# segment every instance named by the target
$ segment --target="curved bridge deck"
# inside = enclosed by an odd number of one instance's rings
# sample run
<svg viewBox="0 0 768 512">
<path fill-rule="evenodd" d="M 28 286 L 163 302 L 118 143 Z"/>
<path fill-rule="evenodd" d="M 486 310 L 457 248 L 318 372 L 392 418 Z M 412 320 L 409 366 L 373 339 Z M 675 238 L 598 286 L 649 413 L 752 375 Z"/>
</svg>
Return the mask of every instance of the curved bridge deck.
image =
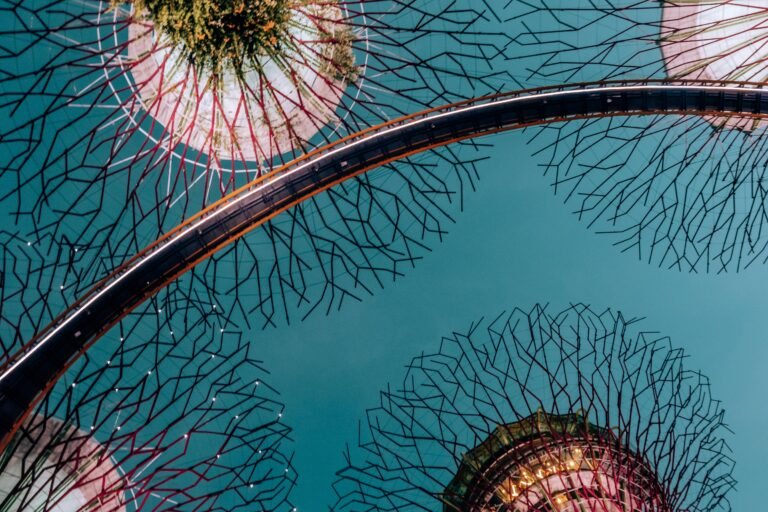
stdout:
<svg viewBox="0 0 768 512">
<path fill-rule="evenodd" d="M 315 151 L 265 175 L 208 207 L 142 251 L 92 288 L 87 294 L 56 319 L 2 366 L 0 378 L 0 449 L 4 448 L 25 417 L 75 359 L 112 326 L 149 297 L 200 261 L 276 215 L 334 185 L 371 169 L 412 154 L 461 140 L 539 124 L 596 117 L 659 114 L 713 116 L 768 117 L 768 93 L 755 84 L 715 82 L 681 83 L 624 82 L 580 85 L 529 90 L 476 99 L 415 114 L 358 133 Z"/>
</svg>

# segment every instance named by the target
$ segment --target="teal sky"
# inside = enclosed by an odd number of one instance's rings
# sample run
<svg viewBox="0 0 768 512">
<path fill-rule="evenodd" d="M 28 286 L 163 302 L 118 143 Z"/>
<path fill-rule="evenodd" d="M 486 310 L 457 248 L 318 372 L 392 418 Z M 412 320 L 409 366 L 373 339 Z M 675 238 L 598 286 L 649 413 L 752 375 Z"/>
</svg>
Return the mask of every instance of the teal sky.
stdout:
<svg viewBox="0 0 768 512">
<path fill-rule="evenodd" d="M 295 465 L 300 476 L 294 499 L 300 510 L 322 510 L 332 501 L 334 472 L 342 467 L 344 443 L 356 444 L 358 424 L 366 409 L 378 404 L 378 392 L 389 383 L 397 384 L 404 377 L 404 366 L 414 355 L 435 350 L 442 335 L 467 328 L 471 321 L 519 306 L 527 308 L 537 302 L 550 304 L 555 312 L 573 302 L 586 302 L 599 310 L 607 306 L 644 319 L 641 327 L 670 336 L 675 347 L 683 347 L 689 356 L 688 369 L 699 369 L 711 378 L 713 396 L 723 402 L 727 423 L 734 432 L 731 440 L 736 462 L 737 491 L 731 495 L 734 510 L 745 510 L 762 498 L 764 462 L 768 455 L 763 435 L 768 426 L 764 389 L 768 388 L 765 301 L 768 267 L 760 264 L 740 273 L 720 275 L 692 274 L 656 268 L 612 247 L 610 237 L 596 235 L 574 217 L 551 191 L 529 153 L 524 132 L 495 136 L 491 159 L 482 164 L 478 192 L 469 195 L 465 209 L 445 241 L 396 284 L 325 318 L 318 316 L 279 330 L 253 333 L 253 337 L 287 408 L 285 417 L 295 430 Z"/>
<path fill-rule="evenodd" d="M 644 263 L 612 246 L 612 237 L 594 235 L 549 188 L 550 178 L 543 177 L 525 133 L 517 132 L 490 138 L 496 146 L 486 152 L 492 157 L 479 165 L 480 179 L 475 193 L 467 194 L 464 211 L 449 228 L 449 236 L 403 277 L 359 302 L 348 302 L 342 310 L 323 317 L 321 311 L 302 322 L 247 334 L 254 344 L 253 353 L 272 374 L 268 382 L 280 392 L 285 408 L 284 421 L 294 429 L 292 450 L 299 479 L 291 500 L 303 511 L 323 511 L 335 500 L 331 486 L 336 472 L 344 465 L 343 448 L 357 444 L 359 421 L 364 418 L 366 409 L 377 405 L 379 391 L 402 380 L 407 362 L 420 353 L 435 351 L 442 335 L 466 328 L 479 317 L 493 317 L 516 306 L 527 309 L 536 303 L 548 303 L 557 312 L 575 301 L 590 304 L 598 311 L 609 307 L 632 317 L 645 317 L 641 327 L 670 336 L 674 346 L 686 349 L 689 369 L 699 369 L 711 379 L 713 396 L 722 401 L 729 425 L 738 486 L 731 497 L 734 510 L 748 510 L 762 499 L 764 464 L 768 450 L 763 434 L 768 427 L 764 390 L 768 388 L 766 335 L 768 322 L 764 304 L 768 278 L 768 266 L 759 264 L 741 272 L 719 275 L 693 274 L 663 269 Z M 522 62 L 510 61 L 509 68 L 525 82 Z"/>
</svg>

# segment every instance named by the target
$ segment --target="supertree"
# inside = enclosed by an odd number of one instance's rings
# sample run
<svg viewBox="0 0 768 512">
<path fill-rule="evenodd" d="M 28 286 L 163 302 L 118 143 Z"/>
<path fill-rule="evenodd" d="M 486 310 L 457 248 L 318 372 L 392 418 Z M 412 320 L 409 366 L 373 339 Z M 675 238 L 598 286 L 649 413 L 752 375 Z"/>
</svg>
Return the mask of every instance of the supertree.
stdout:
<svg viewBox="0 0 768 512">
<path fill-rule="evenodd" d="M 626 117 L 562 124 L 535 132 L 533 147 L 556 192 L 595 230 L 612 234 L 618 247 L 649 262 L 686 271 L 737 271 L 766 258 L 765 222 L 767 218 L 765 172 L 767 160 L 764 123 L 733 115 L 704 118 L 688 117 Z M 519 31 L 517 51 L 525 57 L 526 83 L 537 83 L 656 79 L 676 81 L 719 80 L 752 82 L 758 87 L 765 83 L 766 23 L 768 9 L 763 2 L 747 0 L 600 0 L 588 2 L 521 0 L 513 3 L 510 21 Z"/>
<path fill-rule="evenodd" d="M 9 120 L 0 134 L 3 150 L 1 183 L 3 208 L 14 223 L 5 228 L 12 238 L 46 253 L 47 259 L 79 273 L 77 281 L 64 289 L 68 303 L 117 265 L 200 208 L 276 165 L 328 141 L 391 117 L 428 106 L 499 90 L 508 76 L 493 65 L 502 59 L 510 38 L 499 29 L 494 8 L 462 0 L 426 5 L 419 2 L 381 1 L 137 1 L 133 2 L 36 0 L 31 2 L 0 1 L 4 27 L 0 57 L 1 116 Z M 222 257 L 248 268 L 223 289 L 255 325 L 270 325 L 317 310 L 330 311 L 346 300 L 356 300 L 398 276 L 442 238 L 476 179 L 477 150 L 455 147 L 408 159 L 336 188 L 275 220 Z"/>
<path fill-rule="evenodd" d="M 529 310 L 514 309 L 493 319 L 475 322 L 467 329 L 443 338 L 438 351 L 414 357 L 402 382 L 381 392 L 379 406 L 369 410 L 361 426 L 359 445 L 347 453 L 347 465 L 338 473 L 336 510 L 363 511 L 382 510 L 507 511 L 699 511 L 730 510 L 727 494 L 734 484 L 727 440 L 729 435 L 719 403 L 711 397 L 707 378 L 683 367 L 684 353 L 671 347 L 668 339 L 640 328 L 637 321 L 612 310 L 598 312 L 583 304 L 575 304 L 556 314 L 538 305 Z"/>
<path fill-rule="evenodd" d="M 301 1 L 166 2 L 0 1 L 2 32 L 0 48 L 0 112 L 8 122 L 0 135 L 3 226 L 0 241 L 2 252 L 2 349 L 6 358 L 110 270 L 189 215 L 272 167 L 331 139 L 413 109 L 497 90 L 504 81 L 491 63 L 502 56 L 508 37 L 492 28 L 496 20 L 492 8 L 448 1 L 437 7 L 411 2 L 311 2 Z M 166 290 L 112 328 L 105 342 L 84 352 L 26 418 L 0 459 L 2 508 L 195 509 L 291 509 L 287 496 L 295 478 L 285 441 L 290 430 L 282 424 L 282 406 L 262 378 L 266 371 L 251 354 L 259 348 L 237 332 L 236 316 L 248 330 L 288 319 L 292 310 L 332 309 L 398 276 L 428 250 L 429 241 L 439 240 L 461 204 L 463 191 L 474 186 L 476 157 L 455 148 L 405 161 L 349 183 L 292 210 Z"/>
<path fill-rule="evenodd" d="M 294 510 L 288 498 L 298 476 L 292 465 L 291 430 L 284 422 L 285 410 L 262 362 L 253 355 L 258 350 L 198 279 L 190 278 L 174 283 L 112 328 L 104 343 L 92 348 L 74 362 L 28 415 L 0 456 L 0 510 L 60 511 L 65 510 L 131 511 L 136 510 Z M 2 333 L 10 332 L 6 318 L 39 317 L 42 301 L 34 286 L 25 292 L 4 296 Z M 2 261 L 20 273 L 42 264 L 28 254 L 5 253 Z"/>
</svg>

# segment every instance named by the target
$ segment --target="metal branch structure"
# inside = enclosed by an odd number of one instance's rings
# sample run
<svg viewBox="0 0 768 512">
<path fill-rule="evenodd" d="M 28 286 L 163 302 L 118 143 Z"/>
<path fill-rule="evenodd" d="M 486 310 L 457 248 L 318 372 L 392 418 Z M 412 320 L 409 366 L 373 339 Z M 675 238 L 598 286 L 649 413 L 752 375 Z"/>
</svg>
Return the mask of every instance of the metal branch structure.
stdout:
<svg viewBox="0 0 768 512">
<path fill-rule="evenodd" d="M 42 318 L 21 310 L 16 317 L 28 319 L 11 327 L 19 335 L 2 339 L 4 355 L 13 352 L 59 309 L 73 302 L 91 286 L 147 245 L 199 210 L 268 171 L 316 147 L 382 121 L 433 106 L 498 91 L 508 76 L 495 68 L 511 38 L 499 29 L 495 9 L 466 0 L 441 2 L 435 5 L 406 1 L 310 1 L 276 0 L 277 12 L 251 12 L 264 2 L 240 2 L 249 9 L 237 14 L 238 2 L 197 2 L 217 11 L 205 19 L 195 18 L 189 3 L 164 0 L 34 0 L 27 2 L 0 0 L 0 115 L 6 120 L 0 132 L 0 206 L 11 224 L 4 226 L 9 251 L 28 249 L 45 255 L 47 273 L 26 277 L 6 274 L 5 293 L 31 295 L 30 282 L 57 277 L 50 290 L 44 290 Z M 340 187 L 263 226 L 225 257 L 247 270 L 211 285 L 251 326 L 273 326 L 320 311 L 331 312 L 347 301 L 359 300 L 403 274 L 442 239 L 462 207 L 464 194 L 475 187 L 478 147 L 455 147 L 405 160 Z M 233 27 L 207 23 L 207 19 L 226 19 Z M 241 45 L 257 34 L 259 45 Z"/>
<path fill-rule="evenodd" d="M 620 249 L 650 263 L 684 271 L 732 272 L 766 260 L 768 246 L 765 234 L 767 214 L 765 171 L 768 155 L 765 144 L 765 124 L 737 115 L 702 118 L 630 118 L 595 120 L 549 126 L 533 134 L 531 146 L 557 194 L 595 231 L 609 234 Z M 527 73 L 522 82 L 535 85 L 614 79 L 689 79 L 744 80 L 765 84 L 768 75 L 765 63 L 768 10 L 764 2 L 749 0 L 629 0 L 559 1 L 523 0 L 513 3 L 509 15 L 510 31 L 515 34 L 519 61 Z"/>
<path fill-rule="evenodd" d="M 501 67 L 516 39 L 488 2 L 452 1 L 176 0 L 0 0 L 0 147 L 0 209 L 9 222 L 0 229 L 0 312 L 2 373 L 0 377 L 0 510 L 33 509 L 166 510 L 292 510 L 289 494 L 295 482 L 284 411 L 245 332 L 340 307 L 396 279 L 442 239 L 477 178 L 478 136 L 534 125 L 581 127 L 592 122 L 632 122 L 633 116 L 692 116 L 704 124 L 743 135 L 763 129 L 768 97 L 752 85 L 719 82 L 714 74 L 680 74 L 674 83 L 591 84 L 490 96 L 520 81 Z M 516 471 L 514 480 L 468 465 L 457 467 L 438 493 L 445 510 L 482 508 L 511 498 L 538 507 L 534 487 L 553 494 L 554 503 L 608 503 L 632 509 L 717 510 L 732 483 L 720 433 L 720 412 L 702 385 L 685 388 L 695 375 L 680 370 L 678 352 L 669 352 L 648 386 L 670 400 L 653 410 L 655 426 L 644 429 L 634 410 L 566 407 L 559 394 L 526 415 L 507 415 L 465 444 L 467 456 Z M 368 469 L 351 466 L 342 475 L 358 487 L 342 496 L 339 507 L 349 509 L 369 500 Z M 545 463 L 537 484 L 529 484 L 533 458 Z M 505 456 L 488 458 L 484 447 L 505 445 Z M 637 348 L 653 362 L 660 352 Z M 577 479 L 591 475 L 594 484 L 578 486 Z M 721 77 L 762 80 L 756 74 Z M 396 502 L 398 511 L 421 502 Z"/>
<path fill-rule="evenodd" d="M 276 215 L 318 193 L 370 169 L 408 155 L 465 139 L 538 124 L 574 119 L 661 113 L 705 116 L 722 112 L 739 112 L 759 119 L 768 115 L 768 94 L 745 84 L 735 86 L 724 84 L 624 84 L 608 86 L 597 84 L 509 93 L 434 109 L 366 130 L 311 153 L 238 190 L 189 219 L 118 268 L 79 299 L 4 364 L 0 376 L 0 430 L 4 444 L 37 402 L 73 361 L 118 321 L 151 296 L 204 259 Z"/>
<path fill-rule="evenodd" d="M 363 128 L 423 108 L 498 91 L 507 75 L 494 69 L 509 41 L 492 8 L 463 0 L 434 3 L 389 1 L 223 1 L 0 0 L 0 191 L 2 269 L 0 273 L 0 351 L 4 361 L 94 285 L 146 246 L 205 206 L 298 155 Z M 287 496 L 296 479 L 277 393 L 265 384 L 262 364 L 251 355 L 258 348 L 238 332 L 273 326 L 320 311 L 327 313 L 367 295 L 403 274 L 443 238 L 476 180 L 480 145 L 471 144 L 406 158 L 305 202 L 220 252 L 119 321 L 97 347 L 57 368 L 61 378 L 48 381 L 12 437 L 6 437 L 0 468 L 0 509 L 199 510 L 293 510 Z M 193 5 L 209 10 L 199 16 Z"/>
<path fill-rule="evenodd" d="M 611 310 L 597 311 L 583 304 L 575 304 L 558 313 L 538 305 L 528 310 L 517 309 L 475 323 L 442 339 L 439 350 L 416 357 L 409 363 L 404 379 L 380 392 L 380 404 L 368 411 L 360 429 L 359 445 L 350 450 L 335 486 L 338 498 L 333 511 L 420 511 L 507 512 L 598 510 L 615 511 L 707 511 L 730 510 L 727 494 L 734 486 L 728 444 L 729 433 L 719 403 L 711 397 L 708 378 L 685 367 L 683 350 L 672 348 L 668 339 L 643 329 L 638 321 Z"/>
<path fill-rule="evenodd" d="M 125 512 L 140 510 L 257 510 L 293 511 L 288 496 L 298 477 L 292 465 L 291 430 L 284 422 L 285 411 L 261 361 L 252 356 L 256 349 L 201 282 L 190 275 L 169 287 L 114 326 L 107 343 L 89 350 L 52 386 L 0 455 L 0 510 L 91 510 Z"/>
</svg>

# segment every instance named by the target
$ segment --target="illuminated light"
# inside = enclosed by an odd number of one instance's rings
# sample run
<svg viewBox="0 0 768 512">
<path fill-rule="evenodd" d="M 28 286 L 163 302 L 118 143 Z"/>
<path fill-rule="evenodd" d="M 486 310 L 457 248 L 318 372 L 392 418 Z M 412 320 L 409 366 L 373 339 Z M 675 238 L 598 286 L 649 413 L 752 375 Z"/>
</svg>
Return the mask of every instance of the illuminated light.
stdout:
<svg viewBox="0 0 768 512">
<path fill-rule="evenodd" d="M 63 424 L 60 420 L 52 417 L 41 423 L 38 415 L 31 422 L 37 425 L 35 435 L 19 437 L 17 446 L 3 462 L 3 469 L 0 473 L 0 502 L 9 510 L 26 510 L 58 512 L 80 510 L 109 510 L 115 512 L 125 512 L 127 500 L 123 493 L 111 491 L 124 486 L 123 479 L 114 460 L 106 455 L 106 448 L 99 444 L 90 434 Z M 28 473 L 29 467 L 33 462 L 36 469 L 33 473 Z M 55 506 L 51 507 L 51 497 L 56 497 Z M 18 482 L 22 475 L 30 475 L 22 482 Z M 94 431 L 95 427 L 91 425 L 90 430 Z"/>
<path fill-rule="evenodd" d="M 768 4 L 765 0 L 711 0 L 704 2 L 664 2 L 661 47 L 667 72 L 670 77 L 684 79 L 721 80 L 765 82 L 768 76 Z M 749 131 L 766 126 L 766 121 L 757 119 L 710 117 L 709 121 L 716 125 Z"/>
<path fill-rule="evenodd" d="M 170 127 L 176 143 L 181 142 L 218 160 L 243 160 L 261 162 L 279 153 L 298 147 L 301 141 L 308 140 L 324 126 L 336 120 L 335 111 L 349 82 L 356 80 L 355 66 L 345 60 L 353 58 L 350 29 L 342 22 L 344 14 L 336 2 L 304 2 L 289 6 L 289 19 L 281 33 L 282 42 L 276 51 L 265 49 L 263 55 L 246 57 L 237 69 L 232 65 L 222 64 L 216 71 L 206 66 L 194 66 L 183 45 L 175 44 L 148 17 L 139 15 L 129 27 L 128 69 L 137 85 L 137 94 L 147 112 L 165 127 Z M 339 67 L 348 70 L 339 74 Z"/>
<path fill-rule="evenodd" d="M 456 476 L 443 493 L 446 498 L 445 511 L 485 512 L 489 510 L 506 510 L 520 512 L 542 509 L 542 504 L 552 496 L 559 510 L 605 510 L 611 512 L 639 512 L 647 510 L 665 510 L 664 495 L 650 468 L 628 450 L 619 447 L 612 432 L 589 424 L 580 413 L 565 415 L 551 415 L 540 412 L 517 422 L 498 426 L 488 439 L 463 456 L 463 462 Z M 583 445 L 589 447 L 590 457 L 584 457 Z"/>
</svg>

